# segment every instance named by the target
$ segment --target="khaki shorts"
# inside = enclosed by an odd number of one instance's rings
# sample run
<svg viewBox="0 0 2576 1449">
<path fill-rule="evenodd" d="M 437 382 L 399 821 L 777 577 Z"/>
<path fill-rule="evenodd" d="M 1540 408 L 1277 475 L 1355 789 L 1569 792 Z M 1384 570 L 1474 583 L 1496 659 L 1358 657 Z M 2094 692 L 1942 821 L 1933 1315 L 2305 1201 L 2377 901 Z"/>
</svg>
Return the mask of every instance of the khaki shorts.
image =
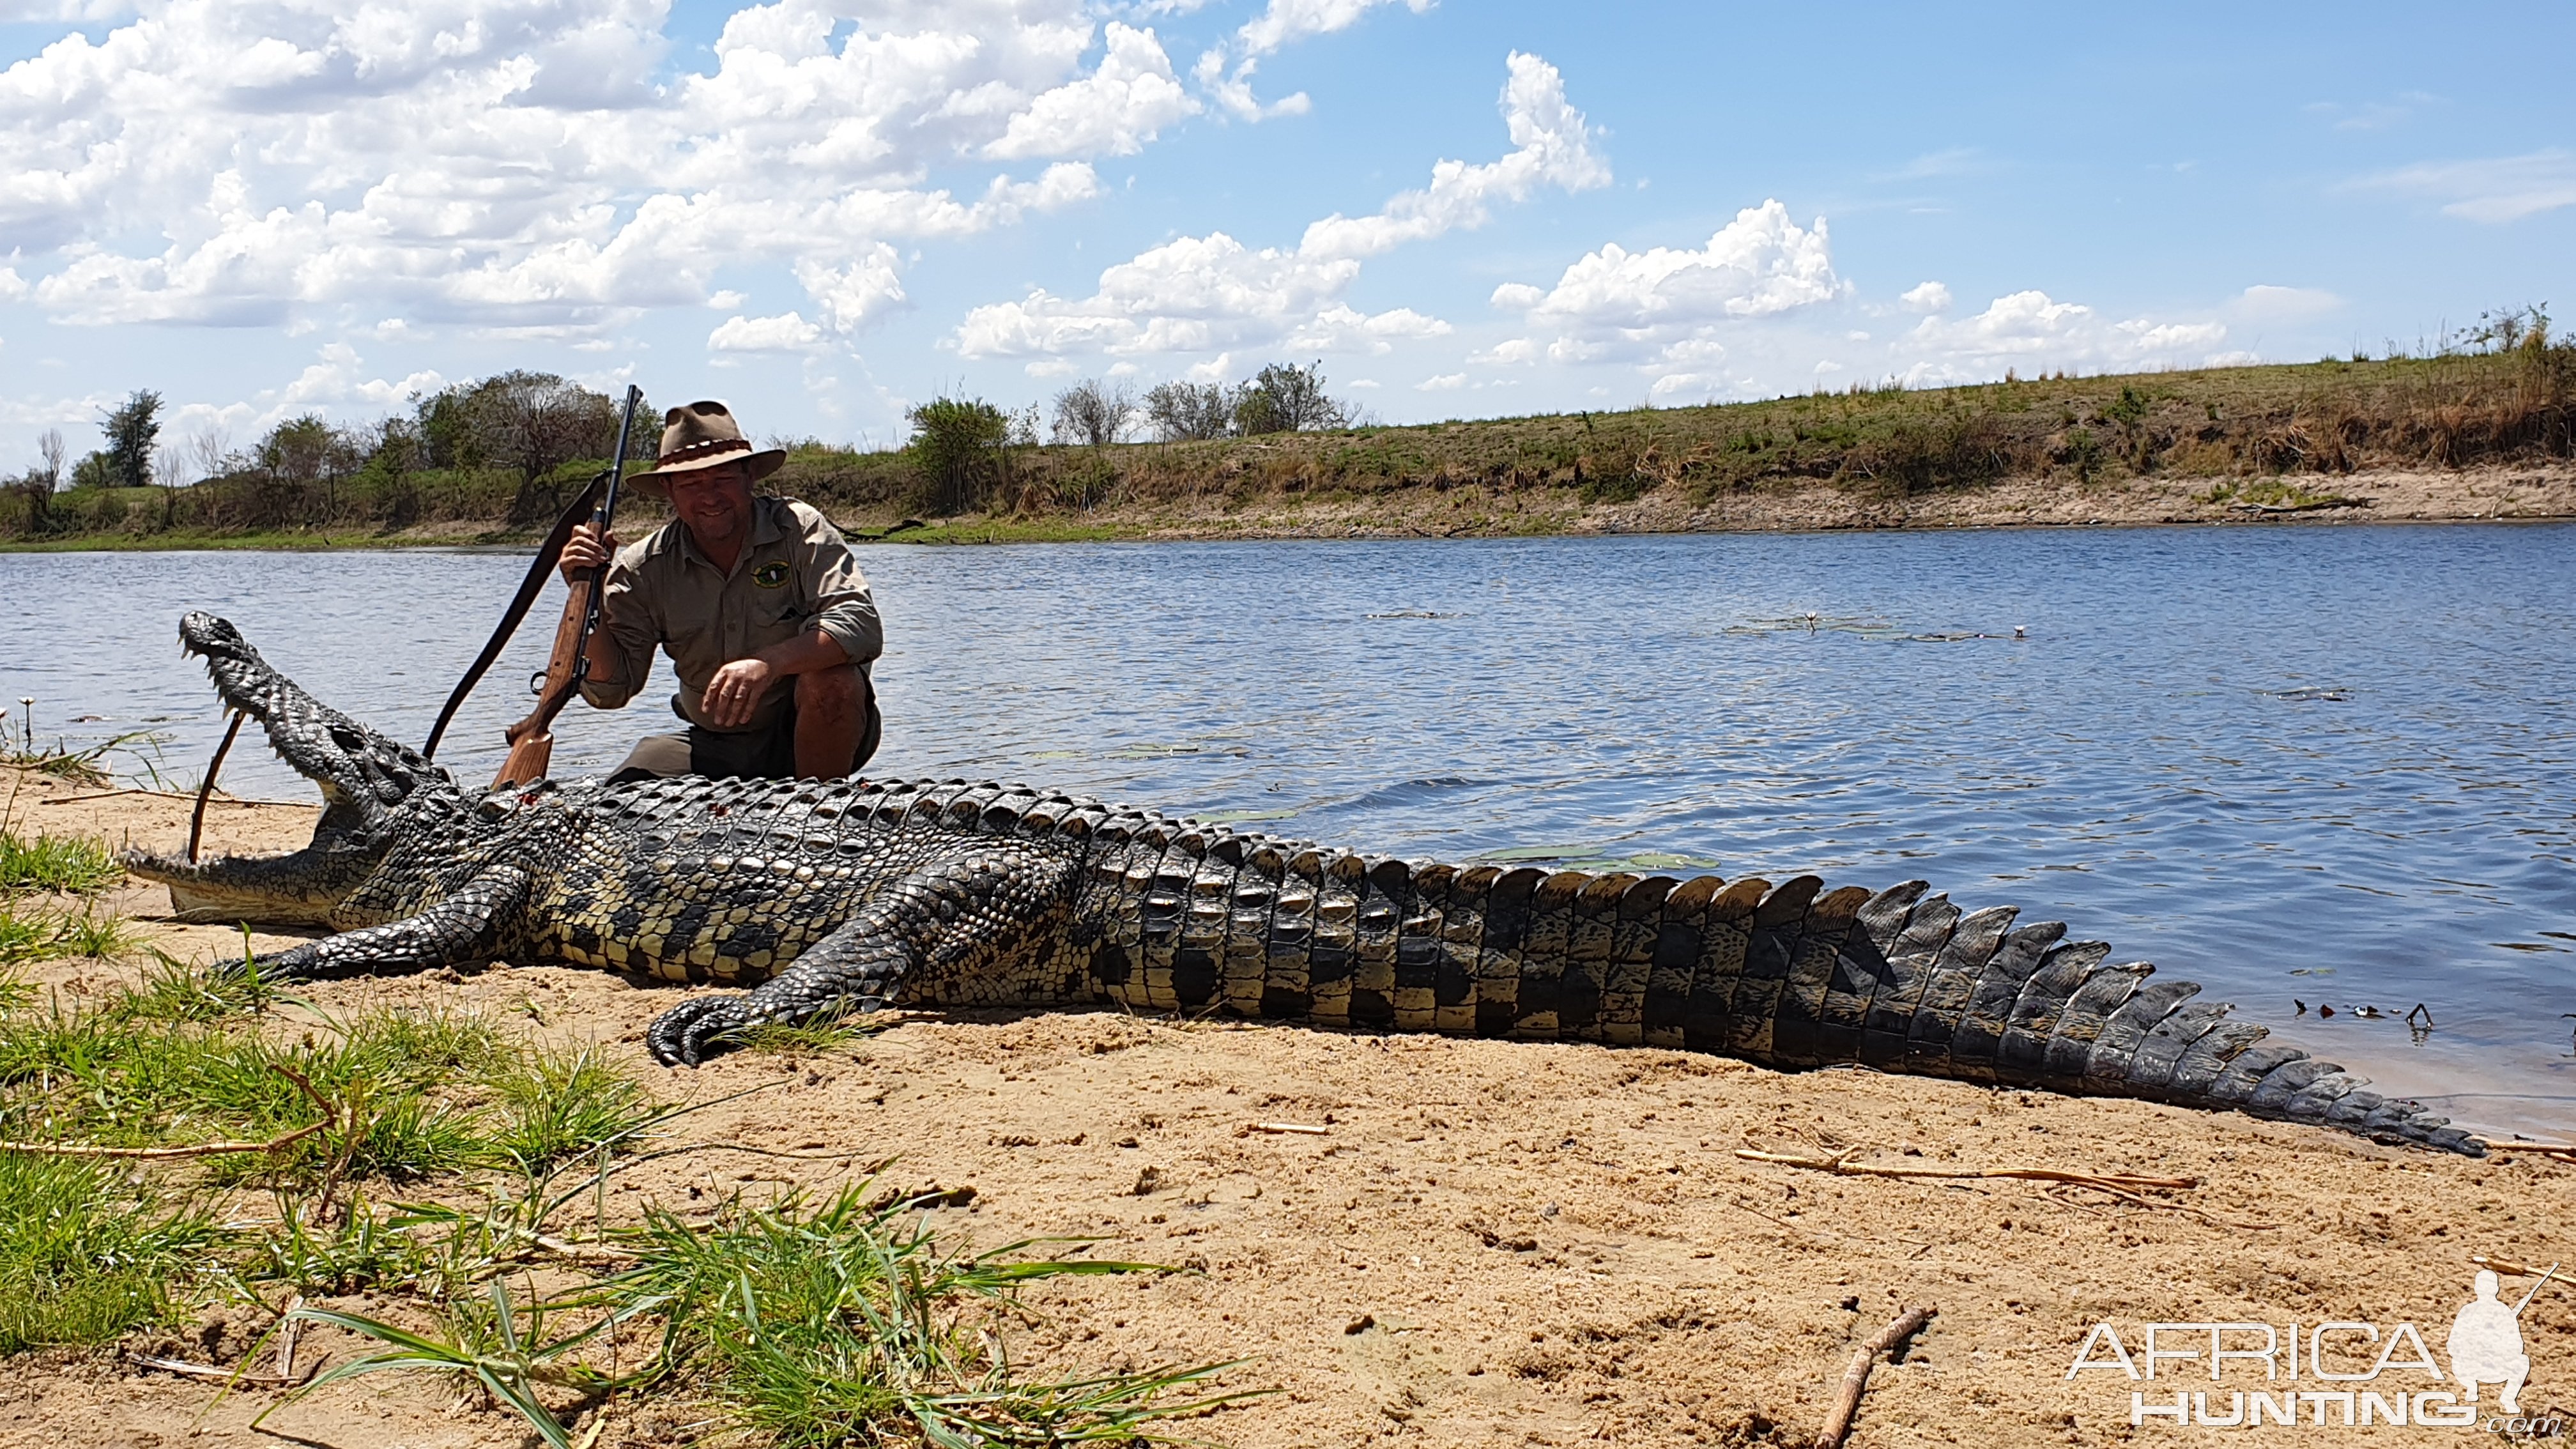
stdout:
<svg viewBox="0 0 2576 1449">
<path fill-rule="evenodd" d="M 609 778 L 616 783 L 691 775 L 713 778 L 787 779 L 796 777 L 794 744 L 796 717 L 792 691 L 785 705 L 767 725 L 744 731 L 716 731 L 691 723 L 684 732 L 643 737 Z M 867 718 L 856 753 L 845 774 L 856 774 L 871 759 L 881 743 L 883 723 L 871 680 L 861 671 Z M 685 718 L 677 696 L 673 696 L 673 711 Z"/>
</svg>

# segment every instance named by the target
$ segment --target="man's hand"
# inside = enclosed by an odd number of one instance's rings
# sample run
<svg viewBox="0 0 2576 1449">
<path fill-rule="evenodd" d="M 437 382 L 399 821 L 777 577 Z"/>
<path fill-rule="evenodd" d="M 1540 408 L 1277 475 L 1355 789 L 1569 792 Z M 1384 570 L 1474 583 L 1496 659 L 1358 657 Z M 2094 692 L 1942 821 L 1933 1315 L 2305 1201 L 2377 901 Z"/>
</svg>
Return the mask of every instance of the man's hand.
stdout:
<svg viewBox="0 0 2576 1449">
<path fill-rule="evenodd" d="M 608 564 L 621 544 L 613 533 L 602 534 L 595 521 L 577 525 L 570 534 L 559 559 L 560 572 L 567 584 L 574 582 L 577 574 Z"/>
<path fill-rule="evenodd" d="M 718 729 L 734 729 L 748 724 L 761 700 L 781 672 L 759 655 L 725 664 L 715 673 L 702 697 L 701 708 L 704 714 Z"/>
</svg>

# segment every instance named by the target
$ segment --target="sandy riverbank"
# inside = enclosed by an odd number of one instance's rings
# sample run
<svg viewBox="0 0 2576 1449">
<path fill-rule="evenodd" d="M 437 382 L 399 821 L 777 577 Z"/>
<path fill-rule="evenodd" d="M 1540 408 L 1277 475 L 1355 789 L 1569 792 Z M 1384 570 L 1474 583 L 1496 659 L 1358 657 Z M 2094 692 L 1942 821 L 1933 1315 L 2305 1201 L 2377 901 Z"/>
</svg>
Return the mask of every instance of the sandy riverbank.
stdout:
<svg viewBox="0 0 2576 1449">
<path fill-rule="evenodd" d="M 2066 1373 L 2095 1322 L 2415 1322 L 2438 1351 L 2481 1255 L 2540 1265 L 2563 1256 L 2576 1211 L 2576 1168 L 2518 1152 L 2478 1161 L 2387 1149 L 2334 1133 L 2126 1102 L 2082 1100 L 1845 1070 L 1789 1075 L 1676 1051 L 1362 1035 L 1106 1013 L 915 1017 L 854 1047 L 804 1059 L 734 1055 L 693 1074 L 651 1067 L 639 1032 L 683 993 L 594 971 L 499 969 L 309 987 L 324 1011 L 372 1000 L 467 1006 L 610 1049 L 670 1099 L 769 1089 L 688 1120 L 687 1134 L 785 1148 L 859 1148 L 898 1159 L 889 1177 L 977 1189 L 972 1206 L 938 1213 L 939 1231 L 994 1245 L 1035 1234 L 1095 1237 L 1101 1254 L 1187 1265 L 1195 1274 L 1045 1284 L 1023 1356 L 1068 1368 L 1248 1358 L 1226 1384 L 1282 1390 L 1180 1428 L 1195 1438 L 1252 1449 L 1365 1443 L 1689 1445 L 1805 1442 L 1857 1344 L 1909 1303 L 1941 1310 L 1906 1360 L 1872 1379 L 1854 1443 L 2064 1446 L 2188 1439 L 2128 1423 L 2131 1389 L 2208 1389 L 2207 1378 L 2134 1385 L 2116 1372 Z M 523 1431 L 432 1386 L 378 1379 L 334 1390 L 245 1428 L 267 1399 L 252 1390 L 208 1412 L 209 1386 L 127 1369 L 104 1354 L 22 1358 L 0 1382 L 0 1444 L 517 1446 Z M 2025 1181 L 1842 1178 L 1736 1158 L 1744 1144 L 1955 1170 L 2030 1165 L 2196 1178 L 2200 1187 L 2131 1199 Z M 186 800 L 36 782 L 19 797 L 16 827 L 175 846 L 186 833 Z M 839 1180 L 829 1165 L 696 1156 L 630 1174 L 608 1213 Z M 2533 1366 L 2525 1409 L 2576 1408 L 2576 1293 L 2551 1284 L 2521 1319 Z M 210 849 L 286 849 L 310 834 L 309 808 L 218 803 L 208 819 Z M 237 933 L 169 924 L 160 891 L 130 886 L 111 900 L 181 958 L 237 950 Z M 693 1443 L 682 1407 L 649 1405 L 611 1423 L 602 1446 Z M 65 992 L 94 991 L 131 967 L 79 961 L 40 973 Z M 2266 1441 L 2349 1442 L 2339 1422 L 2266 1430 Z M 2449 1388 L 2392 1369 L 2386 1388 Z M 1322 1133 L 1246 1131 L 1285 1121 Z"/>
<path fill-rule="evenodd" d="M 1679 490 L 1661 488 L 1625 502 L 1586 502 L 1572 490 L 1514 490 L 1474 484 L 1347 498 L 1209 496 L 1084 514 L 1078 522 L 1100 536 L 1169 540 L 1326 537 L 1451 537 L 1704 532 L 1803 532 L 1887 529 L 2220 524 L 2285 526 L 2338 523 L 2533 520 L 2576 517 L 2576 467 L 2453 470 L 2379 470 L 2331 478 L 2299 478 L 2290 489 L 2219 495 L 2216 480 L 2153 478 L 2087 485 L 2060 478 L 2016 478 L 1977 487 L 1903 495 L 1829 484 L 1753 489 L 1695 503 Z M 1051 536 L 1049 520 L 944 520 L 928 530 L 894 536 L 919 541 L 1013 541 Z"/>
<path fill-rule="evenodd" d="M 2449 470 L 2385 469 L 2262 480 L 2152 477 L 2082 482 L 2065 477 L 2009 478 L 1988 484 L 1910 494 L 1835 484 L 1768 485 L 1694 501 L 1684 489 L 1664 486 L 1624 501 L 1587 500 L 1579 489 L 1466 482 L 1364 493 L 1248 491 L 1221 486 L 1084 510 L 983 514 L 910 521 L 893 507 L 836 508 L 833 516 L 855 539 L 917 544 L 1097 541 L 1184 541 L 1325 538 L 1512 537 L 1597 534 L 2233 524 L 2283 526 L 2400 522 L 2533 521 L 2576 517 L 2576 466 L 2548 465 Z M 55 535 L 39 541 L 0 539 L 0 551 L 529 546 L 537 533 L 470 521 L 448 520 L 392 531 L 354 529 L 217 533 Z M 629 520 L 630 535 L 659 521 L 640 515 Z"/>
</svg>

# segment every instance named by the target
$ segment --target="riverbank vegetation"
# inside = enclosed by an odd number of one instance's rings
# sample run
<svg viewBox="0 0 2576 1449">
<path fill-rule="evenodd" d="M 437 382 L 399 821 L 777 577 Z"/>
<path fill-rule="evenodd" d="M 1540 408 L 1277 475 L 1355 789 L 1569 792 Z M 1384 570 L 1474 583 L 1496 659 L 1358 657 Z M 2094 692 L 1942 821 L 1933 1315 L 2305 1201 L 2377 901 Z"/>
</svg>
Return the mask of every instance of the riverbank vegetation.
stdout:
<svg viewBox="0 0 2576 1449">
<path fill-rule="evenodd" d="M 2533 308 L 2494 313 L 2432 354 L 2128 375 L 2050 375 L 1923 390 L 1890 383 L 1755 402 L 1386 426 L 1362 425 L 1327 389 L 1320 367 L 1271 366 L 1241 386 L 1166 384 L 1138 397 L 1113 379 L 1082 380 L 1054 395 L 1048 441 L 1040 441 L 1041 410 L 946 396 L 914 407 L 904 447 L 870 450 L 793 438 L 775 488 L 817 504 L 854 531 L 936 519 L 895 536 L 917 539 L 1129 536 L 1157 509 L 1322 504 L 1355 518 L 1418 516 L 1422 497 L 1470 487 L 1513 501 L 1518 522 L 1469 523 L 1468 531 L 1544 531 L 1590 506 L 1656 497 L 1682 508 L 1825 487 L 1876 501 L 1964 495 L 2004 482 L 2037 482 L 2075 494 L 2144 480 L 2191 481 L 2201 499 L 2258 512 L 2334 506 L 2337 478 L 2377 468 L 2460 470 L 2564 461 L 2576 452 L 2576 350 Z M 419 399 L 411 412 L 355 429 L 295 418 L 238 454 L 198 439 L 203 480 L 184 488 L 131 481 L 139 393 L 106 429 L 120 463 L 79 464 L 70 488 L 30 473 L 0 517 L 0 539 L 18 547 L 509 541 L 528 537 L 609 451 L 614 424 L 608 400 L 548 375 L 512 373 Z"/>
</svg>

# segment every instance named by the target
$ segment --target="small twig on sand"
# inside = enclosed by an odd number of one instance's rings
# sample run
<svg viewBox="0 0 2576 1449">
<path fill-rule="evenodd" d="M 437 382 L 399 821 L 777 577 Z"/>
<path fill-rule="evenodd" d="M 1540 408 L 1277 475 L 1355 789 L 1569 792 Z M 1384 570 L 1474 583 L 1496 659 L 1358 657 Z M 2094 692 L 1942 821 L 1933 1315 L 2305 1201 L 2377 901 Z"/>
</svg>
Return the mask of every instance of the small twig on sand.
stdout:
<svg viewBox="0 0 2576 1449">
<path fill-rule="evenodd" d="M 2480 1136 L 2475 1139 L 2492 1151 L 2514 1151 L 2530 1153 L 2565 1161 L 2576 1161 L 2576 1143 L 2534 1141 Z"/>
<path fill-rule="evenodd" d="M 302 1295 L 298 1293 L 291 1297 L 281 1321 L 283 1332 L 278 1359 L 278 1377 L 293 1382 L 295 1353 L 302 1320 L 296 1313 L 303 1305 Z"/>
<path fill-rule="evenodd" d="M 124 1357 L 129 1361 L 142 1366 L 184 1376 L 250 1386 L 281 1387 L 293 1386 L 298 1381 L 286 1374 L 259 1374 L 127 1351 Z"/>
<path fill-rule="evenodd" d="M 322 1131 L 331 1124 L 326 1119 L 261 1143 L 232 1141 L 168 1147 L 122 1147 L 47 1144 L 0 1140 L 0 1151 L 48 1156 L 135 1160 L 171 1160 L 223 1154 L 277 1151 Z"/>
<path fill-rule="evenodd" d="M 143 796 L 192 801 L 197 797 L 192 793 L 138 788 L 119 788 L 72 795 L 48 797 L 35 803 L 50 806 L 77 803 L 128 796 Z M 226 808 L 276 808 L 308 810 L 312 807 L 289 801 L 242 800 L 219 791 L 212 804 Z"/>
<path fill-rule="evenodd" d="M 1845 1372 L 1835 1404 L 1816 1440 L 1818 1449 L 1839 1449 L 1847 1436 L 1869 1378 L 1879 1355 L 1894 1352 L 1920 1331 L 1937 1313 L 1936 1306 L 1912 1306 L 1863 1344 Z"/>
<path fill-rule="evenodd" d="M 1902 1178 L 1965 1179 L 2004 1178 L 2056 1182 L 2121 1191 L 2145 1189 L 2197 1189 L 2198 1178 L 2157 1178 L 2121 1173 L 2077 1173 L 2045 1168 L 2003 1168 L 1951 1169 L 1860 1164 L 1849 1161 L 1854 1152 L 1847 1151 L 1826 1159 L 1767 1152 L 1748 1147 L 1735 1150 L 1738 1158 L 1839 1174 Z"/>
<path fill-rule="evenodd" d="M 1747 1146 L 1734 1152 L 1741 1159 L 1836 1174 L 1904 1179 L 2015 1179 L 2064 1184 L 2104 1193 L 2138 1206 L 2182 1212 L 2219 1227 L 2253 1231 L 2270 1230 L 2278 1225 L 2233 1222 L 2184 1204 L 2166 1202 L 2142 1195 L 2145 1189 L 2190 1190 L 2200 1186 L 2197 1178 L 2159 1178 L 2123 1173 L 2080 1173 L 2047 1168 L 2000 1168 L 1950 1169 L 1863 1164 L 1850 1161 L 1857 1148 L 1826 1157 L 1808 1157 L 1764 1151 Z"/>
<path fill-rule="evenodd" d="M 1330 1129 L 1324 1126 L 1279 1122 L 1254 1122 L 1245 1125 L 1237 1134 L 1244 1135 L 1253 1133 L 1306 1135 L 1319 1136 L 1328 1135 Z"/>
</svg>

